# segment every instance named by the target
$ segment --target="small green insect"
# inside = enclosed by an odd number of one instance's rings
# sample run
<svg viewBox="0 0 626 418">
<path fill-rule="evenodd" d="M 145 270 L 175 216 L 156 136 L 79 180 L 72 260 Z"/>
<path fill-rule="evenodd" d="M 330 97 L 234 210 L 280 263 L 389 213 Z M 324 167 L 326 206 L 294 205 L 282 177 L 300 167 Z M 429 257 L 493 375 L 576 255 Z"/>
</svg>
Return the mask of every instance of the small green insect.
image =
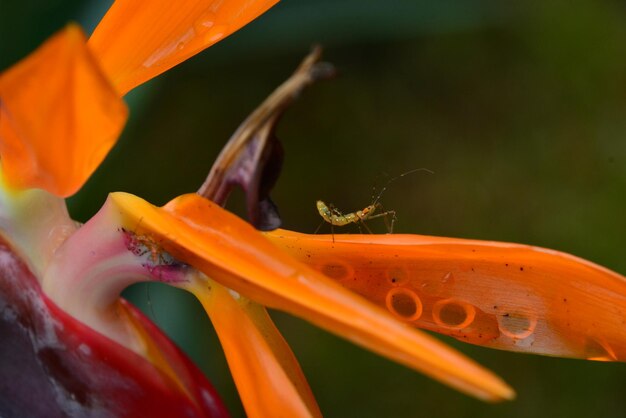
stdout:
<svg viewBox="0 0 626 418">
<path fill-rule="evenodd" d="M 345 214 L 333 207 L 320 200 L 316 202 L 317 209 L 320 215 L 327 223 L 331 224 L 331 228 L 335 226 L 344 226 L 352 223 L 363 225 L 371 234 L 371 232 L 364 222 L 375 218 L 384 217 L 387 228 L 389 233 L 393 233 L 393 229 L 396 219 L 396 212 L 392 210 L 381 212 L 382 206 L 379 201 L 383 194 L 391 183 L 404 176 L 419 171 L 425 171 L 431 174 L 434 172 L 424 168 L 419 168 L 404 173 L 389 180 L 370 205 L 361 210 Z M 390 216 L 391 222 L 388 221 Z"/>
<path fill-rule="evenodd" d="M 330 207 L 320 200 L 316 201 L 317 210 L 322 218 L 333 226 L 344 226 L 351 223 L 361 223 L 367 220 L 379 217 L 384 217 L 391 216 L 392 221 L 389 227 L 389 233 L 392 233 L 395 220 L 395 211 L 387 211 L 375 214 L 375 212 L 381 208 L 380 203 L 374 203 L 361 210 L 354 212 L 343 214 L 335 208 Z"/>
</svg>

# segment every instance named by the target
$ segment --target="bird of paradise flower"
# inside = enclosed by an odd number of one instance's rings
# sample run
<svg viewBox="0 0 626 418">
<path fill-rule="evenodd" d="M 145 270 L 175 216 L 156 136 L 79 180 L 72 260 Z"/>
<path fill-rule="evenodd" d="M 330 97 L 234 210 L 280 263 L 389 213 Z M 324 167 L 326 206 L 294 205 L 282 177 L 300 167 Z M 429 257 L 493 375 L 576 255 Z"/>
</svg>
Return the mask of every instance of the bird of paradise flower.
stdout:
<svg viewBox="0 0 626 418">
<path fill-rule="evenodd" d="M 146 399 L 157 416 L 178 409 L 190 416 L 221 416 L 225 412 L 208 385 L 178 351 L 148 321 L 118 297 L 122 289 L 137 281 L 162 281 L 191 291 L 200 299 L 216 328 L 247 412 L 250 416 L 319 416 L 320 411 L 293 354 L 266 313 L 264 305 L 295 314 L 367 348 L 427 374 L 469 394 L 491 401 L 513 398 L 513 392 L 502 380 L 413 327 L 426 328 L 483 346 L 555 355 L 623 361 L 625 355 L 623 328 L 626 288 L 624 277 L 573 256 L 522 245 L 405 235 L 317 237 L 280 230 L 263 234 L 220 207 L 234 182 L 247 187 L 253 223 L 272 226 L 273 213 L 263 181 L 273 154 L 271 135 L 277 110 L 254 115 L 224 151 L 199 194 L 183 195 L 160 209 L 135 196 L 113 192 L 99 213 L 82 227 L 69 220 L 62 198 L 76 193 L 111 148 L 125 121 L 127 111 L 120 97 L 133 88 L 224 37 L 270 7 L 274 1 L 152 2 L 116 1 L 87 44 L 78 27 L 70 26 L 0 78 L 0 153 L 2 160 L 3 301 L 15 317 L 33 316 L 30 334 L 37 360 L 51 384 L 50 403 L 62 414 L 106 414 L 136 416 Z M 89 364 L 104 376 L 116 372 L 121 379 L 95 387 L 87 372 L 73 376 Z M 312 58 L 296 74 L 313 78 L 319 70 Z M 123 391 L 133 383 L 142 389 Z M 11 408 L 25 408 L 19 399 Z M 117 344 L 122 354 L 113 356 Z M 257 150 L 252 159 L 245 152 Z M 10 307 L 21 293 L 20 303 Z"/>
</svg>

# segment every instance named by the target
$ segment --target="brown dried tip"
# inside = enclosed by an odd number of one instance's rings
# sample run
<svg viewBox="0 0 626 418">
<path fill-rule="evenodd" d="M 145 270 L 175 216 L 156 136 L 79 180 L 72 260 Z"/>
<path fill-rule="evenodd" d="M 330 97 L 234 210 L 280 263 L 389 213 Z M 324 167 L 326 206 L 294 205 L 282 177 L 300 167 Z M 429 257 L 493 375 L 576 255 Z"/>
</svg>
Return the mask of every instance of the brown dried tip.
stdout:
<svg viewBox="0 0 626 418">
<path fill-rule="evenodd" d="M 282 167 L 283 155 L 282 145 L 275 135 L 275 129 L 278 121 L 282 115 L 298 96 L 303 89 L 316 81 L 330 78 L 335 75 L 335 69 L 331 63 L 319 62 L 322 50 L 320 46 L 315 46 L 292 75 L 273 92 L 239 127 L 231 137 L 216 160 L 207 178 L 197 193 L 223 206 L 226 202 L 233 186 L 238 185 L 245 191 L 249 220 L 258 230 L 272 230 L 278 228 L 281 222 L 276 206 L 269 197 L 270 191 L 277 181 Z"/>
</svg>

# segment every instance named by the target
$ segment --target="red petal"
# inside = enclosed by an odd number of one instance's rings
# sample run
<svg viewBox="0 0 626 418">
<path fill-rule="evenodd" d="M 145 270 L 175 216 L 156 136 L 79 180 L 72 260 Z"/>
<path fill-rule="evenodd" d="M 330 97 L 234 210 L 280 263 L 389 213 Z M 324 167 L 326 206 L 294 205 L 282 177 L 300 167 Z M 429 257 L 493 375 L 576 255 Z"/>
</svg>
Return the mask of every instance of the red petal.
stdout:
<svg viewBox="0 0 626 418">
<path fill-rule="evenodd" d="M 0 416 L 109 416 L 133 418 L 143 416 L 166 417 L 226 417 L 227 413 L 211 386 L 201 372 L 153 325 L 134 309 L 122 302 L 119 313 L 127 312 L 150 336 L 153 344 L 176 369 L 177 378 L 173 379 L 142 357 L 98 333 L 61 310 L 43 294 L 36 279 L 5 242 L 0 242 L 0 328 L 2 339 L 0 346 L 0 385 L 3 389 Z M 181 390 L 181 382 L 185 384 L 186 390 Z"/>
</svg>

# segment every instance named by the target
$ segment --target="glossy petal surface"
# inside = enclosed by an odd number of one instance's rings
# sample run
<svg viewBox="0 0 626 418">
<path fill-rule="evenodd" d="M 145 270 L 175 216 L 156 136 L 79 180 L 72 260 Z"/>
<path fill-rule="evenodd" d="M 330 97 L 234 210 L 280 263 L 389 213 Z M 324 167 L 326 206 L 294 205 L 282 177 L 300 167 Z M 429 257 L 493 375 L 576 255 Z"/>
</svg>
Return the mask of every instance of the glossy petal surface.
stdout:
<svg viewBox="0 0 626 418">
<path fill-rule="evenodd" d="M 623 276 L 580 258 L 553 250 L 518 244 L 413 235 L 333 235 L 314 235 L 302 234 L 281 230 L 265 235 L 274 243 L 298 259 L 389 311 L 411 325 L 439 332 L 466 342 L 500 349 L 558 356 L 611 361 L 626 361 L 626 280 Z"/>
<path fill-rule="evenodd" d="M 209 279 L 203 283 L 195 283 L 185 288 L 192 291 L 199 299 L 209 315 L 218 335 L 247 415 L 253 417 L 283 416 L 288 417 L 322 417 L 319 409 L 304 375 L 292 351 L 273 323 L 264 307 L 232 291 Z"/>
<path fill-rule="evenodd" d="M 234 32 L 273 6 L 279 0 L 181 0 L 177 1 L 161 0 L 116 0 L 91 36 L 89 44 L 96 53 L 105 72 L 121 95 L 203 50 Z"/>
<path fill-rule="evenodd" d="M 8 184 L 15 188 L 40 188 L 59 196 L 67 197 L 76 192 L 99 165 L 116 141 L 127 117 L 127 108 L 102 73 L 87 46 L 85 37 L 77 26 L 70 25 L 51 38 L 32 54 L 8 70 L 0 76 L 0 153 L 2 160 L 2 168 Z"/>
<path fill-rule="evenodd" d="M 273 245 L 248 224 L 216 205 L 196 195 L 184 195 L 172 201 L 161 210 L 134 196 L 122 193 L 115 193 L 110 196 L 130 225 L 137 225 L 141 218 L 140 230 L 151 232 L 155 239 L 175 257 L 192 265 L 222 284 L 264 305 L 287 311 L 382 355 L 434 377 L 451 386 L 485 400 L 511 399 L 515 393 L 498 378 L 438 341 L 407 326 L 388 313 L 315 271 L 296 261 Z"/>
</svg>

